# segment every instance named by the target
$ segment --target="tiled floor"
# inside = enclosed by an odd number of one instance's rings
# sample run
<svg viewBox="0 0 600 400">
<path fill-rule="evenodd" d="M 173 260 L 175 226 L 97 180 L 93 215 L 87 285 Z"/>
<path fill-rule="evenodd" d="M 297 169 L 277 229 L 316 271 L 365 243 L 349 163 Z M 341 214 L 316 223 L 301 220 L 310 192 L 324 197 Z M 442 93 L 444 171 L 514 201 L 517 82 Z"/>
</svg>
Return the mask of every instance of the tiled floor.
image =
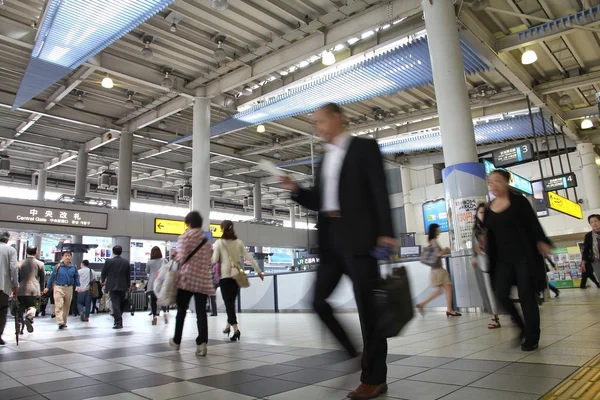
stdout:
<svg viewBox="0 0 600 400">
<path fill-rule="evenodd" d="M 181 352 L 173 352 L 166 342 L 173 332 L 174 324 L 151 326 L 148 313 L 138 313 L 134 316 L 125 315 L 125 330 L 113 332 L 111 319 L 107 314 L 93 315 L 88 324 L 71 319 L 67 331 L 58 331 L 54 322 L 47 317 L 36 319 L 34 334 L 24 334 L 17 348 L 13 334 L 4 333 L 9 345 L 0 349 L 0 399 L 59 399 L 63 400 L 96 399 L 108 400 L 163 399 L 243 400 L 249 399 L 293 400 L 298 399 L 343 399 L 359 382 L 359 367 L 355 360 L 347 360 L 325 328 L 310 314 L 240 314 L 242 342 L 230 343 L 220 332 L 225 322 L 224 315 L 209 319 L 209 356 L 200 358 L 194 355 L 195 322 L 193 313 L 188 316 Z M 390 399 L 499 400 L 526 400 L 539 398 L 600 352 L 600 289 L 583 290 L 563 290 L 561 296 L 542 307 L 542 342 L 537 352 L 525 353 L 515 346 L 517 331 L 506 317 L 501 317 L 502 329 L 487 330 L 488 316 L 468 313 L 459 318 L 447 319 L 443 313 L 428 313 L 425 318 L 416 317 L 399 337 L 389 340 L 388 379 Z M 351 329 L 355 339 L 360 338 L 356 314 L 338 314 Z M 13 321 L 9 320 L 7 331 L 12 333 Z"/>
</svg>

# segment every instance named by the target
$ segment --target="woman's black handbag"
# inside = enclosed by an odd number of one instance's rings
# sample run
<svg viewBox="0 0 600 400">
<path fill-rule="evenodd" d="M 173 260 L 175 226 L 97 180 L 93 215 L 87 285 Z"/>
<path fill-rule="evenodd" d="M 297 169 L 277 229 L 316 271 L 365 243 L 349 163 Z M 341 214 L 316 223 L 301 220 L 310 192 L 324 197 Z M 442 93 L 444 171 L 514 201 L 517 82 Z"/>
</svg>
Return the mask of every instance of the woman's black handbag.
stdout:
<svg viewBox="0 0 600 400">
<path fill-rule="evenodd" d="M 406 268 L 402 267 L 393 268 L 392 274 L 385 279 L 381 279 L 374 290 L 374 304 L 376 315 L 376 323 L 375 332 L 378 336 L 388 338 L 397 336 L 406 324 L 414 317 L 414 311 L 408 276 Z"/>
</svg>

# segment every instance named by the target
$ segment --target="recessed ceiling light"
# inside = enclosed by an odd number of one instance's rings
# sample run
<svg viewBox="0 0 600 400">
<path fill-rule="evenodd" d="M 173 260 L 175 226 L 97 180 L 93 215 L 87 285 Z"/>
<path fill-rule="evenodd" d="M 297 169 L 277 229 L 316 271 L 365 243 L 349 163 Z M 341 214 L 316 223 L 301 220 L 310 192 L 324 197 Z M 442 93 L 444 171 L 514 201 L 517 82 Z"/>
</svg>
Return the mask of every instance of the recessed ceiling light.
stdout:
<svg viewBox="0 0 600 400">
<path fill-rule="evenodd" d="M 128 99 L 125 103 L 125 107 L 128 109 L 135 109 L 135 104 L 132 99 L 132 95 L 130 94 L 128 94 Z"/>
<path fill-rule="evenodd" d="M 82 100 L 82 95 L 80 94 L 78 94 L 78 98 L 74 103 L 74 108 L 79 109 L 84 109 L 85 107 L 85 105 Z"/>
<path fill-rule="evenodd" d="M 527 65 L 532 64 L 537 61 L 538 58 L 536 52 L 533 50 L 527 50 L 522 54 L 521 61 L 523 65 Z"/>
<path fill-rule="evenodd" d="M 261 124 L 257 126 L 257 132 L 260 133 L 264 133 L 266 130 L 265 126 Z"/>
<path fill-rule="evenodd" d="M 165 73 L 165 77 L 161 83 L 161 86 L 169 89 L 173 88 L 174 84 L 173 80 L 169 77 L 170 73 L 171 72 L 167 71 Z"/>
<path fill-rule="evenodd" d="M 214 10 L 220 12 L 222 12 L 228 9 L 228 1 L 226 0 L 211 0 L 211 5 Z"/>
<path fill-rule="evenodd" d="M 581 129 L 588 129 L 593 128 L 594 125 L 591 119 L 587 118 L 585 118 L 581 123 Z"/>
</svg>

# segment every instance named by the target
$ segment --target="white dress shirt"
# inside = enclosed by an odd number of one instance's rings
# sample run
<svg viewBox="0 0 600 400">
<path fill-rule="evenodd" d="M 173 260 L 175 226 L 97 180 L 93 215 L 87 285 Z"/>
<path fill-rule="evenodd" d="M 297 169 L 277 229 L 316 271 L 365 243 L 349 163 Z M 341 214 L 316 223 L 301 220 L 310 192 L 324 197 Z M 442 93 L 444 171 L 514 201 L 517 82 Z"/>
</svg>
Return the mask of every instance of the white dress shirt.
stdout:
<svg viewBox="0 0 600 400">
<path fill-rule="evenodd" d="M 334 139 L 334 143 L 325 145 L 326 150 L 321 173 L 322 202 L 321 209 L 322 212 L 340 211 L 339 194 L 339 181 L 342 168 L 349 145 L 351 141 L 351 136 L 346 134 L 342 134 Z"/>
</svg>

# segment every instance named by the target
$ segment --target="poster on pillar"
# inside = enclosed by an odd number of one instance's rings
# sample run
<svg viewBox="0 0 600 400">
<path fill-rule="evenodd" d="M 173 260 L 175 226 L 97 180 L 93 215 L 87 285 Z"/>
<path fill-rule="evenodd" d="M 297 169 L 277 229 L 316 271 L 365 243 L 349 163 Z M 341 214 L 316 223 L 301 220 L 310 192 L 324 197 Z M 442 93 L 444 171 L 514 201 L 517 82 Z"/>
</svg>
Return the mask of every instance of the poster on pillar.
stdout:
<svg viewBox="0 0 600 400">
<path fill-rule="evenodd" d="M 486 196 L 473 196 L 464 198 L 452 199 L 447 201 L 448 215 L 449 220 L 453 233 L 451 240 L 452 251 L 464 251 L 472 248 L 472 233 L 475 220 L 475 216 L 478 205 L 487 202 Z"/>
</svg>

